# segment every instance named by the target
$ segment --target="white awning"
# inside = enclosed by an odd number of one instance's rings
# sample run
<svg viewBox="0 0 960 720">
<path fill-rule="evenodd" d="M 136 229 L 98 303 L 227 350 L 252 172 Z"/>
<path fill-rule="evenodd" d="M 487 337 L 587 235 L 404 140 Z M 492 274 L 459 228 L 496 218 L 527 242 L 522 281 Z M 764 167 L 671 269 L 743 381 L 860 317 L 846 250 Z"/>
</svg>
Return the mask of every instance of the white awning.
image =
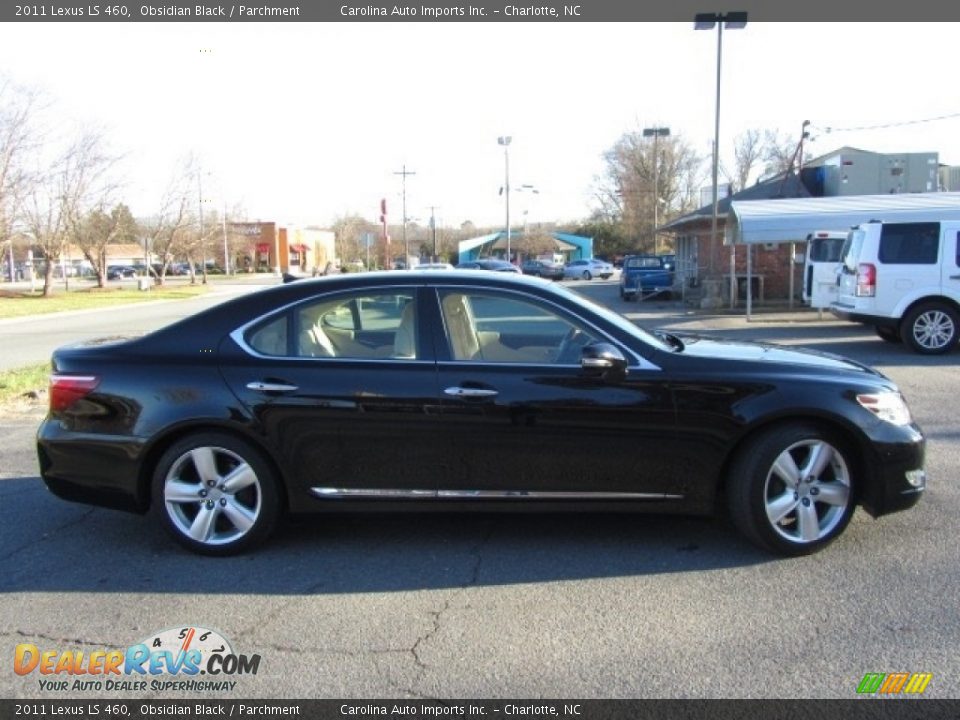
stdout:
<svg viewBox="0 0 960 720">
<path fill-rule="evenodd" d="M 726 243 L 762 244 L 805 241 L 809 234 L 818 231 L 846 231 L 855 225 L 873 220 L 905 222 L 960 220 L 960 193 L 956 192 L 900 194 L 743 201 L 732 201 L 729 218 L 731 222 L 726 234 Z"/>
</svg>

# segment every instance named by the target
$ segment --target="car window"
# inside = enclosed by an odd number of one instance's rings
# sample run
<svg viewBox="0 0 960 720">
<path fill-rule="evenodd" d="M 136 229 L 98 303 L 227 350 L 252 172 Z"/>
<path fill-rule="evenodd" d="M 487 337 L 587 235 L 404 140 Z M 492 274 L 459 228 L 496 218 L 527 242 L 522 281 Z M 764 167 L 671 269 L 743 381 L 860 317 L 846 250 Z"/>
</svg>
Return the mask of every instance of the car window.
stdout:
<svg viewBox="0 0 960 720">
<path fill-rule="evenodd" d="M 416 305 L 411 290 L 378 294 L 362 293 L 319 299 L 298 306 L 292 310 L 253 329 L 247 336 L 247 341 L 254 350 L 264 355 L 275 356 L 363 359 L 414 359 L 418 358 L 416 332 Z"/>
<path fill-rule="evenodd" d="M 625 267 L 630 268 L 661 268 L 661 262 L 659 258 L 655 257 L 634 257 L 632 258 L 628 258 L 625 263 Z"/>
<path fill-rule="evenodd" d="M 471 361 L 487 363 L 546 364 L 579 364 L 582 347 L 598 339 L 593 333 L 563 317 L 550 308 L 534 301 L 482 291 L 463 292 L 450 290 L 440 293 L 441 307 L 451 358 L 458 361 Z"/>
<path fill-rule="evenodd" d="M 940 227 L 938 222 L 930 223 L 887 223 L 882 227 L 878 257 L 879 261 L 885 264 L 935 264 L 938 260 Z"/>
<path fill-rule="evenodd" d="M 288 320 L 285 314 L 256 328 L 248 335 L 247 342 L 258 353 L 269 356 L 283 356 L 288 354 L 287 333 Z"/>
</svg>

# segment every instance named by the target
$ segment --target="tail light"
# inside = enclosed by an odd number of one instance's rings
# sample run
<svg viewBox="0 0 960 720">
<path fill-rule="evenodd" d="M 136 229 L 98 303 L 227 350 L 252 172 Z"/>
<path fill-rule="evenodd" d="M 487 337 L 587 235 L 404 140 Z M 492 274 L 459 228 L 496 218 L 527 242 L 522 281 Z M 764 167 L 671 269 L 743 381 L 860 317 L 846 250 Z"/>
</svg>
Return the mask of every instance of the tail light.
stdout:
<svg viewBox="0 0 960 720">
<path fill-rule="evenodd" d="M 88 375 L 65 375 L 53 374 L 50 379 L 50 389 L 49 393 L 50 403 L 50 411 L 55 412 L 63 412 L 95 389 L 100 381 L 99 377 Z"/>
<path fill-rule="evenodd" d="M 876 269 L 875 265 L 868 263 L 862 263 L 858 265 L 857 276 L 856 296 L 861 297 L 874 297 L 876 293 Z"/>
</svg>

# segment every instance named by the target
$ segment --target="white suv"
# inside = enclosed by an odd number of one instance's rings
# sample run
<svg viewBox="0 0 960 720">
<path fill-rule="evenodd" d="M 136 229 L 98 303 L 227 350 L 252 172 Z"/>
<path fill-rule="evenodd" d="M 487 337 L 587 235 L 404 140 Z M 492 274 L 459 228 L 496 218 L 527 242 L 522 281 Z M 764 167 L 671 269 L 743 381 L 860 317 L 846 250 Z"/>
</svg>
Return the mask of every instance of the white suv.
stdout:
<svg viewBox="0 0 960 720">
<path fill-rule="evenodd" d="M 947 352 L 956 344 L 960 330 L 960 221 L 938 222 L 882 222 L 876 221 L 855 226 L 844 243 L 837 300 L 829 306 L 833 314 L 843 319 L 873 325 L 881 338 L 890 342 L 903 342 L 920 354 L 937 354 Z"/>
</svg>

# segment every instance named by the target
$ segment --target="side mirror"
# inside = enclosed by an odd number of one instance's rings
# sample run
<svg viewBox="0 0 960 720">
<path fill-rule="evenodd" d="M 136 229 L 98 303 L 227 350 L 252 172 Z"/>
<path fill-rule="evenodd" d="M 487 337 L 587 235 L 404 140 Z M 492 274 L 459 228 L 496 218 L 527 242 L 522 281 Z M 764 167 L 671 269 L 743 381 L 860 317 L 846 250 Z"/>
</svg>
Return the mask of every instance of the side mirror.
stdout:
<svg viewBox="0 0 960 720">
<path fill-rule="evenodd" d="M 609 343 L 599 342 L 587 345 L 582 349 L 581 360 L 581 367 L 588 375 L 597 376 L 605 380 L 621 380 L 626 376 L 628 363 L 622 352 L 615 346 Z"/>
</svg>

